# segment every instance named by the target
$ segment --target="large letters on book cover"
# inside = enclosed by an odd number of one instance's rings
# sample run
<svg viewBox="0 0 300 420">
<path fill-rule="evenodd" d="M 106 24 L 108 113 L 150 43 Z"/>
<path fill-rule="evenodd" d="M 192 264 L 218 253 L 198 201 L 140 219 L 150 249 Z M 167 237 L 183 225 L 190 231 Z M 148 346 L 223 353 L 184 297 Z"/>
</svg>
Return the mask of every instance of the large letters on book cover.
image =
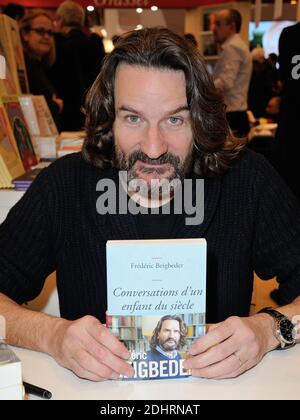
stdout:
<svg viewBox="0 0 300 420">
<path fill-rule="evenodd" d="M 135 369 L 135 379 L 157 379 L 186 377 L 191 373 L 183 368 L 183 362 L 187 355 L 187 351 L 193 341 L 205 334 L 206 288 L 206 241 L 202 239 L 178 239 L 170 240 L 107 241 L 107 289 L 108 297 L 107 326 L 114 335 L 124 342 L 131 353 L 131 361 Z"/>
</svg>

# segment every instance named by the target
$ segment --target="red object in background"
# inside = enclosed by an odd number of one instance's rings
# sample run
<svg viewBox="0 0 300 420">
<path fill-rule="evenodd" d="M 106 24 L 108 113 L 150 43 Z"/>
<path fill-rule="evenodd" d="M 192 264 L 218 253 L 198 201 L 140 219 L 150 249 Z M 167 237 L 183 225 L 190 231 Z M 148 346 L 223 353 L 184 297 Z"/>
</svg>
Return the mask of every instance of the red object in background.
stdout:
<svg viewBox="0 0 300 420">
<path fill-rule="evenodd" d="M 160 8 L 183 8 L 181 9 L 196 7 L 196 6 L 225 3 L 229 0 L 80 0 L 76 1 L 84 7 L 92 5 L 104 8 L 138 8 L 136 7 L 148 8 L 154 5 Z M 26 7 L 56 8 L 62 3 L 62 0 L 11 0 Z M 0 6 L 4 6 L 10 2 L 10 0 L 0 0 Z"/>
</svg>

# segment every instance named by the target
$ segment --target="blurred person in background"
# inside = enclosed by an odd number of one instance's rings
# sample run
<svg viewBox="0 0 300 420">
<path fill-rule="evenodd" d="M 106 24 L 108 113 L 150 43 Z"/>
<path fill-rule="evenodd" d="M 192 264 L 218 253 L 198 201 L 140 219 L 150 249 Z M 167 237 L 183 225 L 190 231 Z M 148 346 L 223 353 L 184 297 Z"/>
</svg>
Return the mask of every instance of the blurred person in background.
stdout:
<svg viewBox="0 0 300 420">
<path fill-rule="evenodd" d="M 101 38 L 96 34 L 86 33 L 84 25 L 85 21 L 85 12 L 82 6 L 72 1 L 66 0 L 57 9 L 56 14 L 57 30 L 67 36 L 70 47 L 76 55 L 78 64 L 82 75 L 85 90 L 89 88 L 96 78 L 101 68 L 102 61 L 104 57 L 104 50 Z"/>
<path fill-rule="evenodd" d="M 247 98 L 252 69 L 252 62 L 249 50 L 239 34 L 241 29 L 242 19 L 239 11 L 232 9 L 224 9 L 216 14 L 213 29 L 216 42 L 221 44 L 221 48 L 220 57 L 214 68 L 213 75 L 216 88 L 223 93 L 226 106 L 226 114 L 228 122 L 234 134 L 238 137 L 246 137 L 250 129 L 247 113 L 248 104 L 247 103 Z"/>
<path fill-rule="evenodd" d="M 274 146 L 273 163 L 275 167 L 295 194 L 300 198 L 299 155 L 300 151 L 299 140 L 300 95 L 300 69 L 298 57 L 300 56 L 300 46 L 299 42 L 300 36 L 300 22 L 284 29 L 281 34 L 279 41 L 279 69 L 282 86 L 279 122 Z"/>
<path fill-rule="evenodd" d="M 25 9 L 22 5 L 14 3 L 9 3 L 3 8 L 3 12 L 2 13 L 14 19 L 18 22 L 24 17 L 25 13 Z"/>
<path fill-rule="evenodd" d="M 56 30 L 55 37 L 56 53 L 57 59 L 51 69 L 51 79 L 64 101 L 64 107 L 61 124 L 62 130 L 70 131 L 81 130 L 84 124 L 84 116 L 82 110 L 85 94 L 99 73 L 104 55 L 104 48 L 101 38 L 96 34 L 87 34 L 84 27 L 85 17 L 85 11 L 80 5 L 72 1 L 65 1 L 59 7 L 56 12 Z"/>
<path fill-rule="evenodd" d="M 30 93 L 36 95 L 44 95 L 56 124 L 60 129 L 60 118 L 63 108 L 63 101 L 58 97 L 55 89 L 49 78 L 49 68 L 55 61 L 55 47 L 53 37 L 53 26 L 51 18 L 46 12 L 40 9 L 33 9 L 26 14 L 24 18 L 20 22 L 20 32 L 23 44 L 25 60 L 28 78 Z"/>
<path fill-rule="evenodd" d="M 253 63 L 253 68 L 249 87 L 248 96 L 248 107 L 252 112 L 256 119 L 264 116 L 266 108 L 270 99 L 274 96 L 273 87 L 273 70 L 268 61 L 266 60 L 264 50 L 263 48 L 254 48 L 251 52 Z"/>
</svg>

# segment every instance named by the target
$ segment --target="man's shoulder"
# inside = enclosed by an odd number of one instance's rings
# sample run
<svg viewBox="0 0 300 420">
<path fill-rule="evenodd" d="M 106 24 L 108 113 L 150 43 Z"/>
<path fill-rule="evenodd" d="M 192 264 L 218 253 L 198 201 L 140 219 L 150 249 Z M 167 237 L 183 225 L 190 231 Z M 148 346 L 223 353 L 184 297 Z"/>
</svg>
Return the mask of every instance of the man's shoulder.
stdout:
<svg viewBox="0 0 300 420">
<path fill-rule="evenodd" d="M 245 56 L 250 58 L 251 57 L 249 49 L 239 34 L 236 34 L 227 42 L 224 49 L 228 51 L 226 52 L 234 52 L 240 55 Z"/>
<path fill-rule="evenodd" d="M 229 169 L 225 176 L 226 177 L 234 178 L 239 177 L 239 183 L 243 179 L 245 179 L 245 182 L 255 183 L 258 179 L 260 177 L 268 176 L 272 177 L 276 172 L 268 160 L 262 155 L 248 149 L 243 149 L 236 158 L 232 161 Z"/>
</svg>

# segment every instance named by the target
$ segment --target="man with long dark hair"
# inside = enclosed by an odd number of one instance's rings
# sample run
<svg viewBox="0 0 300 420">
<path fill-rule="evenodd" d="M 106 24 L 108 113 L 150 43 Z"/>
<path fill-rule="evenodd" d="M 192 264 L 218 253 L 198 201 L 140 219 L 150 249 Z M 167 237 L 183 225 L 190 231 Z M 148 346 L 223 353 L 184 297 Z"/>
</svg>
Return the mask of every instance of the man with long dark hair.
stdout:
<svg viewBox="0 0 300 420">
<path fill-rule="evenodd" d="M 164 315 L 158 322 L 154 330 L 150 340 L 150 350 L 146 352 L 146 357 L 136 362 L 135 368 L 137 373 L 137 377 L 144 379 L 150 379 L 184 377 L 188 376 L 188 372 L 183 367 L 183 359 L 181 351 L 186 344 L 186 337 L 187 333 L 186 326 L 180 316 L 170 315 Z"/>
<path fill-rule="evenodd" d="M 163 357 L 171 359 L 175 359 L 179 360 L 181 357 L 179 350 L 183 347 L 185 343 L 186 333 L 186 328 L 181 318 L 177 316 L 166 315 L 160 319 L 154 330 L 151 338 L 150 343 L 151 350 L 147 354 L 147 360 L 156 360 Z"/>
<path fill-rule="evenodd" d="M 256 365 L 266 353 L 278 347 L 288 348 L 297 342 L 292 333 L 295 325 L 288 319 L 300 313 L 300 215 L 298 203 L 277 174 L 263 158 L 243 149 L 243 143 L 232 136 L 226 120 L 222 97 L 217 92 L 199 53 L 183 38 L 166 29 L 153 28 L 131 32 L 120 38 L 113 52 L 106 57 L 101 71 L 89 93 L 86 105 L 86 124 L 87 136 L 82 154 L 73 154 L 61 159 L 42 171 L 25 195 L 11 211 L 0 229 L 0 314 L 5 316 L 7 323 L 7 341 L 11 344 L 46 352 L 81 377 L 96 381 L 134 375 L 132 367 L 126 361 L 130 353 L 103 325 L 106 309 L 106 243 L 108 239 L 207 238 L 207 322 L 215 324 L 205 337 L 198 339 L 189 349 L 190 358 L 183 363 L 196 376 L 220 378 L 235 377 Z M 160 191 L 163 184 L 168 181 L 204 178 L 205 187 L 205 208 L 203 224 L 185 225 L 185 214 L 159 212 L 134 214 L 122 211 L 99 214 L 97 203 L 99 182 L 107 178 L 119 189 L 119 174 L 121 170 L 127 173 L 127 181 L 138 180 L 151 189 Z M 254 269 L 262 279 L 269 279 L 277 275 L 284 304 L 275 315 L 271 310 L 249 317 Z M 34 298 L 40 293 L 47 275 L 56 269 L 61 318 L 55 318 L 25 309 L 19 305 Z M 152 206 L 152 200 L 137 188 L 137 202 L 143 194 L 143 211 Z M 274 328 L 279 318 L 284 321 L 284 331 L 279 326 L 275 337 Z M 198 190 L 195 182 L 192 199 L 197 199 Z M 159 194 L 156 205 L 161 208 L 162 198 Z"/>
</svg>

